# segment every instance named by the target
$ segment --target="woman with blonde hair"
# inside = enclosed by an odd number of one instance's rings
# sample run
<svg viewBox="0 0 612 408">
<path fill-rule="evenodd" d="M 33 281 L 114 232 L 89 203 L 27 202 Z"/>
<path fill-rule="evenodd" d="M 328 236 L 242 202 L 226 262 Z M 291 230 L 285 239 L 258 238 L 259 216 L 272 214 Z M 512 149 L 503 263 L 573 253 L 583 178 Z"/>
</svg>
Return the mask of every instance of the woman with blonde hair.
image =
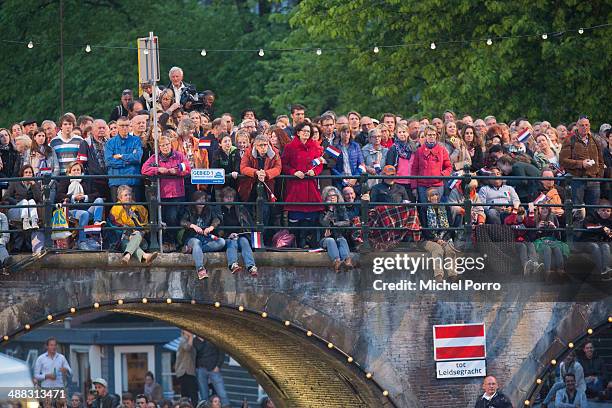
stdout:
<svg viewBox="0 0 612 408">
<path fill-rule="evenodd" d="M 386 148 L 388 149 L 393 145 L 394 141 L 393 136 L 388 126 L 382 123 L 375 127 L 380 130 L 381 134 L 381 145 Z"/>
</svg>

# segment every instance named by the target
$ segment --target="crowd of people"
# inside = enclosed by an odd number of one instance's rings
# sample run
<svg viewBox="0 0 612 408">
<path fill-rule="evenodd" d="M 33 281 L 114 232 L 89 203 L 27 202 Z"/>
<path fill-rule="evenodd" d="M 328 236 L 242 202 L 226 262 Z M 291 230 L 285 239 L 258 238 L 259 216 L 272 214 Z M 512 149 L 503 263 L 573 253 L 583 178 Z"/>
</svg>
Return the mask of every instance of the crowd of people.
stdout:
<svg viewBox="0 0 612 408">
<path fill-rule="evenodd" d="M 151 84 L 141 84 L 143 92 L 137 100 L 130 89 L 122 91 L 120 102 L 112 111 L 110 120 L 66 113 L 57 122 L 28 119 L 0 130 L 0 180 L 4 202 L 20 206 L 0 215 L 1 230 L 30 231 L 32 240 L 22 240 L 27 250 L 41 251 L 41 206 L 46 199 L 66 210 L 66 219 L 79 229 L 74 245 L 83 250 L 120 249 L 126 264 L 133 258 L 150 265 L 158 253 L 147 253 L 147 230 L 149 222 L 150 177 L 159 176 L 164 251 L 192 252 L 198 278 L 207 279 L 206 253 L 227 251 L 228 267 L 234 274 L 244 269 L 252 276 L 258 276 L 252 247 L 295 247 L 314 251 L 326 250 L 335 271 L 353 268 L 352 253 L 364 240 L 351 226 L 359 225 L 362 203 L 374 202 L 372 211 L 388 211 L 390 207 L 419 203 L 409 215 L 423 233 L 412 237 L 434 256 L 455 256 L 459 241 L 473 240 L 457 230 L 462 225 L 496 224 L 510 226 L 515 233 L 514 245 L 525 274 L 563 272 L 570 251 L 576 249 L 589 254 L 603 278 L 612 278 L 610 243 L 612 239 L 612 133 L 609 123 L 592 132 L 590 120 L 583 115 L 575 122 L 554 126 L 548 121 L 531 122 L 522 117 L 503 124 L 492 115 L 482 119 L 446 111 L 439 117 L 404 118 L 387 112 L 379 120 L 353 111 L 341 116 L 329 110 L 316 117 L 298 104 L 272 122 L 258 117 L 253 109 L 243 109 L 238 122 L 229 112 L 216 116 L 214 92 L 197 93 L 194 86 L 183 81 L 183 71 L 175 66 L 169 72 L 170 84 L 153 92 Z M 226 183 L 219 186 L 192 184 L 191 169 L 218 168 L 225 170 Z M 71 176 L 47 186 L 43 180 L 1 181 L 2 178 L 60 176 Z M 569 218 L 578 230 L 573 248 L 564 241 L 564 228 Z M 458 279 L 453 267 L 433 270 L 435 279 Z M 7 251 L 8 235 L 4 233 L 0 242 L 0 259 L 4 265 L 12 261 Z M 445 177 L 469 175 L 499 177 L 462 183 Z M 559 180 L 537 180 L 572 174 L 571 191 Z M 565 212 L 564 202 L 571 200 L 575 209 L 570 217 Z M 254 230 L 256 218 L 266 227 L 263 234 Z M 256 203 L 263 193 L 264 204 L 257 215 Z M 394 240 L 410 240 L 404 235 L 395 235 Z M 158 95 L 155 113 L 152 97 Z M 466 200 L 472 202 L 466 215 Z M 159 152 L 155 151 L 155 134 Z"/>
<path fill-rule="evenodd" d="M 120 396 L 109 391 L 108 382 L 103 378 L 91 379 L 91 389 L 84 395 L 80 392 L 75 392 L 70 395 L 59 394 L 57 399 L 48 398 L 42 401 L 43 408 L 225 408 L 232 407 L 225 388 L 221 370 L 226 354 L 207 340 L 183 330 L 177 353 L 174 372 L 178 381 L 181 397 L 170 399 L 164 397 L 162 386 L 156 382 L 154 374 L 150 371 L 145 374 L 143 391 L 136 395 L 130 392 L 125 392 Z M 34 367 L 34 380 L 36 385 L 43 389 L 68 390 L 69 379 L 73 375 L 71 367 L 63 354 L 59 353 L 57 340 L 53 336 L 46 341 L 46 352 L 37 357 Z M 274 408 L 275 406 L 271 398 L 263 397 L 257 406 L 261 408 Z M 244 399 L 240 408 L 249 408 L 248 401 Z"/>
</svg>

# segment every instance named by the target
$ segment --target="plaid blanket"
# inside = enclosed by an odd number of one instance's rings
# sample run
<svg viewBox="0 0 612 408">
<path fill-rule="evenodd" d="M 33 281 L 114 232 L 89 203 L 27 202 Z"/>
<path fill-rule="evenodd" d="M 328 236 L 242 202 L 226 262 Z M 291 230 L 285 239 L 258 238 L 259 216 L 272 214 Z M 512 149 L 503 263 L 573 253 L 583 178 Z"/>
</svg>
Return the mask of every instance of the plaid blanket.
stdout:
<svg viewBox="0 0 612 408">
<path fill-rule="evenodd" d="M 390 206 L 378 206 L 370 210 L 368 220 L 368 239 L 370 246 L 378 251 L 386 251 L 394 247 L 409 235 L 415 242 L 420 240 L 421 234 L 421 226 L 416 209 L 405 206 Z M 353 238 L 355 242 L 363 242 L 362 231 L 354 231 Z M 354 226 L 362 227 L 359 217 L 354 217 L 353 222 Z M 389 230 L 373 229 L 382 227 L 391 228 L 403 228 L 401 229 Z"/>
</svg>

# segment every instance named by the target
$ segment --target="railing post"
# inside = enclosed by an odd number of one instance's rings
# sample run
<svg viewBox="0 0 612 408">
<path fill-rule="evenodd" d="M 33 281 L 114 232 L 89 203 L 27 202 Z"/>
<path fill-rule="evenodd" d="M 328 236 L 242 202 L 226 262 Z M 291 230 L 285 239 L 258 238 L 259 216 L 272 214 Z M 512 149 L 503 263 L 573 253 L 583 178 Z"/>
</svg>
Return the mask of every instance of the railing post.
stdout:
<svg viewBox="0 0 612 408">
<path fill-rule="evenodd" d="M 145 188 L 147 188 L 146 196 L 150 197 L 149 206 L 149 218 L 150 238 L 150 242 L 149 246 L 150 250 L 156 251 L 160 249 L 160 243 L 158 236 L 161 230 L 159 219 L 159 214 L 158 187 L 159 179 L 155 177 L 150 178 L 151 184 Z"/>
<path fill-rule="evenodd" d="M 574 222 L 573 211 L 574 209 L 572 197 L 572 186 L 573 176 L 570 174 L 566 174 L 564 182 L 565 184 L 564 188 L 565 194 L 564 210 L 566 217 L 566 241 L 570 247 L 573 242 L 574 236 Z"/>
<path fill-rule="evenodd" d="M 52 238 L 51 240 L 52 232 L 53 204 L 51 200 L 51 185 L 52 179 L 50 174 L 43 175 L 43 185 L 44 207 L 43 209 L 44 213 L 44 249 L 52 249 Z"/>
<path fill-rule="evenodd" d="M 360 253 L 367 253 L 371 251 L 371 248 L 369 242 L 369 233 L 367 228 L 369 220 L 370 200 L 360 200 L 361 203 L 360 208 L 360 217 L 361 237 L 363 241 L 362 245 L 358 248 Z M 368 173 L 363 173 L 360 178 L 361 195 L 369 192 L 368 177 Z"/>
<path fill-rule="evenodd" d="M 471 214 L 472 204 L 467 187 L 468 187 L 471 181 L 471 175 L 469 171 L 469 166 L 465 165 L 464 168 L 464 172 L 461 183 L 462 183 L 462 189 L 464 196 L 464 207 L 463 224 L 466 243 L 471 242 L 472 232 L 473 226 Z"/>
<path fill-rule="evenodd" d="M 258 232 L 263 232 L 264 222 L 264 207 L 266 200 L 263 182 L 258 181 L 257 185 L 256 212 L 256 228 Z"/>
</svg>

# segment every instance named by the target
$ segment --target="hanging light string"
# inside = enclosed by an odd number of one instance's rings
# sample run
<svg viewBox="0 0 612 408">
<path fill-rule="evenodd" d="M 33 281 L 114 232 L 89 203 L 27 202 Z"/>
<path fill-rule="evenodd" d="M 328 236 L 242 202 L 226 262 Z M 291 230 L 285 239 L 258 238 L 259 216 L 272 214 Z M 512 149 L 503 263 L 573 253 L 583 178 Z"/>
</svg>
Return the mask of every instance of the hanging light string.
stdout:
<svg viewBox="0 0 612 408">
<path fill-rule="evenodd" d="M 448 40 L 426 41 L 387 45 L 378 44 L 368 49 L 377 54 L 384 49 L 396 49 L 414 47 L 427 47 L 434 50 L 440 46 L 461 44 L 484 43 L 490 46 L 499 41 L 513 39 L 539 38 L 544 40 L 574 33 L 582 36 L 585 32 L 612 27 L 612 22 L 588 27 L 583 27 L 558 31 L 516 35 L 506 35 L 467 40 Z M 341 46 L 328 48 L 316 47 L 271 48 L 237 49 L 189 48 L 159 47 L 159 50 L 186 52 L 197 52 L 204 56 L 210 53 L 256 53 L 262 58 L 266 52 L 280 53 L 289 52 L 312 52 L 318 55 L 329 52 L 344 51 L 359 49 L 364 50 L 364 47 L 354 46 Z M 80 48 L 89 53 L 97 49 L 139 50 L 136 46 L 128 46 L 102 45 L 87 43 L 85 44 L 64 44 L 64 47 L 73 48 Z M 38 42 L 31 40 L 0 40 L 0 42 L 9 44 L 24 45 L 31 49 L 37 46 L 59 45 L 59 42 Z"/>
</svg>

